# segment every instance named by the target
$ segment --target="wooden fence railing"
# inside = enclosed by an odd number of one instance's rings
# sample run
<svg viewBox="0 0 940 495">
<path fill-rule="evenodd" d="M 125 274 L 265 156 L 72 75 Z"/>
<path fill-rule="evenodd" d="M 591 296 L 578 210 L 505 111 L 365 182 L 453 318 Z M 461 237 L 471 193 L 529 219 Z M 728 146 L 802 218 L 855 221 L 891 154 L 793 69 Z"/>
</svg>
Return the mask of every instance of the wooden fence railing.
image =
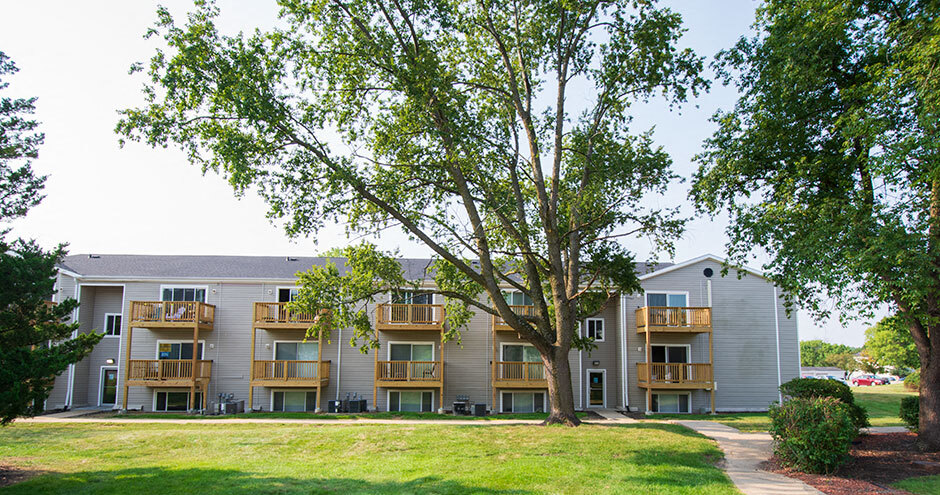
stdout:
<svg viewBox="0 0 940 495">
<path fill-rule="evenodd" d="M 713 366 L 709 363 L 637 363 L 637 372 L 638 382 L 642 384 L 704 385 L 713 382 Z"/>
<path fill-rule="evenodd" d="M 254 321 L 257 323 L 281 323 L 279 324 L 294 323 L 313 324 L 315 320 L 314 313 L 293 311 L 288 307 L 288 303 L 262 302 L 256 302 L 254 305 Z"/>
<path fill-rule="evenodd" d="M 201 302 L 187 301 L 131 301 L 131 321 L 137 323 L 187 323 L 214 324 L 215 306 Z"/>
<path fill-rule="evenodd" d="M 405 325 L 416 325 L 439 326 L 443 324 L 444 316 L 444 306 L 439 304 L 403 304 L 383 303 L 378 305 L 377 312 L 377 324 L 392 325 L 398 324 Z"/>
<path fill-rule="evenodd" d="M 711 329 L 711 308 L 707 307 L 643 307 L 637 309 L 635 313 L 638 331 L 640 328 L 655 327 L 673 327 L 677 329 Z"/>
<path fill-rule="evenodd" d="M 537 362 L 496 362 L 497 370 L 497 380 L 504 381 L 518 381 L 522 382 L 535 381 L 542 381 L 546 380 L 544 363 Z"/>
<path fill-rule="evenodd" d="M 194 374 L 193 360 L 129 360 L 128 380 L 137 380 L 153 381 L 172 380 L 209 379 L 211 375 L 212 360 L 197 360 Z"/>
<path fill-rule="evenodd" d="M 515 314 L 522 316 L 530 316 L 534 315 L 534 306 L 530 305 L 511 305 L 510 307 Z M 500 316 L 492 315 L 493 327 L 496 330 L 513 330 Z"/>
<path fill-rule="evenodd" d="M 439 361 L 378 361 L 376 364 L 376 372 L 375 376 L 376 380 L 391 381 L 415 382 L 426 381 L 432 382 L 441 380 L 443 369 L 443 362 Z"/>
<path fill-rule="evenodd" d="M 330 374 L 330 361 L 269 360 L 255 360 L 252 367 L 252 380 L 307 381 L 329 378 Z"/>
</svg>

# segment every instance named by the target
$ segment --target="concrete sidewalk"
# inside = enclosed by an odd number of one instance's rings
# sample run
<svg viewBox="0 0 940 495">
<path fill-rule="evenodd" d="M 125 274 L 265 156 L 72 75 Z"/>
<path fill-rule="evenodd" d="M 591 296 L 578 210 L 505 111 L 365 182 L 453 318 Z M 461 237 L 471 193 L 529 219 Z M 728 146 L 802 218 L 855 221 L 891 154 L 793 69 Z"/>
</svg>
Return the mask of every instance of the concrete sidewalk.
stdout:
<svg viewBox="0 0 940 495">
<path fill-rule="evenodd" d="M 719 447 L 725 454 L 725 470 L 738 489 L 747 495 L 808 494 L 823 494 L 820 491 L 800 481 L 777 474 L 758 470 L 759 464 L 770 458 L 772 451 L 772 440 L 768 433 L 743 433 L 733 427 L 710 421 L 676 421 L 676 423 L 694 430 L 717 441 Z"/>
</svg>

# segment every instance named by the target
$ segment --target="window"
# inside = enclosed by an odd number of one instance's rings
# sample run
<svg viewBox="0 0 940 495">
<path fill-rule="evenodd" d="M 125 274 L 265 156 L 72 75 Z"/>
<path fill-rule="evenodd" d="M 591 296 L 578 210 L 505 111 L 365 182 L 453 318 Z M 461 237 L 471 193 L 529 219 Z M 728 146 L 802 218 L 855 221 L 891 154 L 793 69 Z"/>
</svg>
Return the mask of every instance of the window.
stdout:
<svg viewBox="0 0 940 495">
<path fill-rule="evenodd" d="M 297 296 L 298 292 L 298 288 L 278 288 L 278 302 L 282 303 L 289 302 L 293 301 Z"/>
<path fill-rule="evenodd" d="M 164 287 L 162 290 L 162 301 L 192 301 L 205 302 L 206 298 L 206 288 L 180 287 Z"/>
<path fill-rule="evenodd" d="M 318 358 L 318 342 L 275 342 L 275 360 L 302 361 L 316 361 Z"/>
<path fill-rule="evenodd" d="M 507 413 L 521 413 L 544 412 L 545 408 L 544 392 L 504 392 L 502 395 L 502 412 Z"/>
<path fill-rule="evenodd" d="M 431 412 L 433 405 L 433 393 L 430 391 L 389 391 L 389 411 L 412 412 Z"/>
<path fill-rule="evenodd" d="M 604 319 L 599 318 L 586 319 L 586 326 L 587 328 L 586 337 L 593 338 L 597 342 L 604 342 Z"/>
<path fill-rule="evenodd" d="M 503 359 L 501 360 L 508 362 L 542 362 L 539 352 L 531 345 L 516 345 L 503 345 L 502 349 Z"/>
<path fill-rule="evenodd" d="M 156 392 L 154 411 L 187 411 L 189 408 L 189 392 L 181 391 L 171 391 L 167 392 Z M 196 403 L 197 407 L 201 407 L 202 403 L 202 396 L 201 392 L 196 392 Z"/>
<path fill-rule="evenodd" d="M 158 359 L 185 360 L 189 360 L 193 359 L 193 346 L 192 342 L 158 342 Z M 200 342 L 198 346 L 198 359 L 203 359 L 204 343 Z"/>
<path fill-rule="evenodd" d="M 286 412 L 312 412 L 316 410 L 316 392 L 306 391 L 275 391 L 273 394 L 273 411 Z"/>
<path fill-rule="evenodd" d="M 427 305 L 433 304 L 433 294 L 431 293 L 420 291 L 397 291 L 392 294 L 391 302 L 394 304 L 404 304 Z"/>
<path fill-rule="evenodd" d="M 690 413 L 690 394 L 652 394 L 652 403 L 651 408 L 653 412 L 662 413 Z"/>
<path fill-rule="evenodd" d="M 434 345 L 429 343 L 425 344 L 397 343 L 390 343 L 389 348 L 389 361 L 434 361 Z"/>
<path fill-rule="evenodd" d="M 522 292 L 518 291 L 503 291 L 504 298 L 509 305 L 516 306 L 532 306 L 533 302 L 531 298 L 526 294 Z"/>
<path fill-rule="evenodd" d="M 689 346 L 683 345 L 651 345 L 651 363 L 689 363 Z"/>
<path fill-rule="evenodd" d="M 105 315 L 104 332 L 106 336 L 120 336 L 122 323 L 122 315 L 118 313 L 106 313 Z"/>
<path fill-rule="evenodd" d="M 687 294 L 683 293 L 670 293 L 666 292 L 658 293 L 647 292 L 647 306 L 654 307 L 687 307 Z"/>
</svg>

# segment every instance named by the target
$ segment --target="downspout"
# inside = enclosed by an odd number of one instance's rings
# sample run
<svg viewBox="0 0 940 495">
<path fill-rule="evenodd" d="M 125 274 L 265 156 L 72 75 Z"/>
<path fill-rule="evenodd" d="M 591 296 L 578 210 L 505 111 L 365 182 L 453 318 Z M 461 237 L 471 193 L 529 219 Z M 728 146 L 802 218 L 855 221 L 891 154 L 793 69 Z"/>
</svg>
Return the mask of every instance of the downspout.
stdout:
<svg viewBox="0 0 940 495">
<path fill-rule="evenodd" d="M 782 384 L 781 362 L 780 353 L 780 330 L 779 325 L 778 302 L 777 288 L 774 284 L 773 301 L 774 305 L 775 325 L 776 339 L 777 361 L 778 388 L 778 398 L 780 403 L 782 403 L 782 393 L 779 388 Z"/>
<path fill-rule="evenodd" d="M 629 410 L 628 383 L 628 377 L 626 347 L 626 341 L 627 337 L 626 328 L 626 317 L 627 313 L 626 304 L 626 296 L 622 294 L 620 298 L 620 335 L 618 339 L 620 341 L 622 376 L 621 374 L 622 390 L 622 406 L 625 410 Z"/>
<path fill-rule="evenodd" d="M 583 351 L 579 350 L 578 355 L 578 361 L 579 367 L 578 371 L 579 389 L 579 406 L 581 410 L 585 410 L 584 404 L 584 400 L 583 385 L 584 385 L 582 373 L 583 373 L 583 366 L 582 357 Z M 579 336 L 583 338 L 583 327 L 581 322 L 579 322 Z"/>
</svg>

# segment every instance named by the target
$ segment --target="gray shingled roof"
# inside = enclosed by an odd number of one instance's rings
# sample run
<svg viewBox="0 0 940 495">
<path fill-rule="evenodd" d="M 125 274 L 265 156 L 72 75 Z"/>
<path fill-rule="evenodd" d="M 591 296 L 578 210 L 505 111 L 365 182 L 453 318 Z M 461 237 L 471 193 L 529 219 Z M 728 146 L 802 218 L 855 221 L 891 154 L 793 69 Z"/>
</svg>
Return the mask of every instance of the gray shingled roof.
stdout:
<svg viewBox="0 0 940 495">
<path fill-rule="evenodd" d="M 183 256 L 161 255 L 100 255 L 78 254 L 66 257 L 59 266 L 84 277 L 173 278 L 228 279 L 294 279 L 296 273 L 308 269 L 312 266 L 323 266 L 330 258 L 343 274 L 345 258 L 249 256 L 209 256 L 189 255 Z M 408 280 L 428 278 L 431 259 L 402 258 L 401 262 Z M 638 274 L 648 273 L 672 265 L 664 262 L 649 267 L 646 263 L 637 263 Z"/>
</svg>

